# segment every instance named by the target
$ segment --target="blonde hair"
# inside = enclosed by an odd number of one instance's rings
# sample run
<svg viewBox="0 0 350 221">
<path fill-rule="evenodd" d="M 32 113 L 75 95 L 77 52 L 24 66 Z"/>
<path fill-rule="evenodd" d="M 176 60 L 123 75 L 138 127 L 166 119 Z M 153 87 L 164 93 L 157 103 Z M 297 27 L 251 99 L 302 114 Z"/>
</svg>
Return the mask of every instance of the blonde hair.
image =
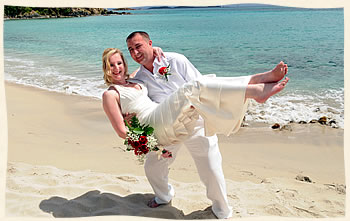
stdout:
<svg viewBox="0 0 350 221">
<path fill-rule="evenodd" d="M 113 84 L 112 79 L 112 74 L 111 74 L 109 58 L 113 55 L 115 54 L 119 54 L 124 64 L 124 67 L 126 79 L 130 78 L 129 77 L 128 70 L 128 66 L 125 58 L 123 54 L 120 49 L 114 48 L 109 48 L 105 49 L 102 56 L 103 70 L 104 74 L 104 78 L 105 84 L 109 86 L 109 85 Z"/>
</svg>

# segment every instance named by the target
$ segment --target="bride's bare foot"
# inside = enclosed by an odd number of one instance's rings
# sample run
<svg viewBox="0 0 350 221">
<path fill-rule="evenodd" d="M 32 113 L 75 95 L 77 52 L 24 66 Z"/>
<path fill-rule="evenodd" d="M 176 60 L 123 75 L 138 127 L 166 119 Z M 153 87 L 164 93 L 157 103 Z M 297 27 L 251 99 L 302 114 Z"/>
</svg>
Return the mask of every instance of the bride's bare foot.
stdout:
<svg viewBox="0 0 350 221">
<path fill-rule="evenodd" d="M 288 65 L 282 61 L 271 71 L 266 73 L 266 81 L 261 83 L 273 83 L 278 82 L 284 78 L 288 71 Z"/>
<path fill-rule="evenodd" d="M 270 83 L 258 84 L 250 85 L 252 88 L 253 89 L 249 92 L 247 89 L 246 96 L 247 98 L 251 98 L 255 100 L 259 103 L 264 103 L 268 98 L 284 89 L 286 85 L 289 80 L 290 79 L 286 77 L 283 81 L 275 83 Z"/>
<path fill-rule="evenodd" d="M 267 72 L 256 74 L 252 76 L 250 81 L 249 84 L 269 83 L 275 83 L 283 79 L 286 74 L 287 74 L 288 70 L 288 65 L 282 61 L 278 64 L 277 64 L 275 68 Z"/>
</svg>

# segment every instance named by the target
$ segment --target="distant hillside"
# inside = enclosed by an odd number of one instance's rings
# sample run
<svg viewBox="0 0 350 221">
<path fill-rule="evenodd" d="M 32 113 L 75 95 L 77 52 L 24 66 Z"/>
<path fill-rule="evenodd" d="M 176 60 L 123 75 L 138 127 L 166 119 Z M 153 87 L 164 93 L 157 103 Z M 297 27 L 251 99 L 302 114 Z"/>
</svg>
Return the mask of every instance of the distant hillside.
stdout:
<svg viewBox="0 0 350 221">
<path fill-rule="evenodd" d="M 267 4 L 263 4 L 247 3 L 243 3 L 241 4 L 236 4 L 222 5 L 222 7 L 227 8 L 245 7 L 258 8 L 262 7 L 264 8 L 268 7 L 269 8 L 284 8 L 287 6 L 280 6 Z"/>
<path fill-rule="evenodd" d="M 133 7 L 133 9 L 139 9 L 143 10 L 152 9 L 173 9 L 192 8 L 268 8 L 286 8 L 282 6 L 269 5 L 267 4 L 253 4 L 247 3 L 249 4 L 234 4 L 226 5 L 208 6 L 151 6 L 137 7 Z"/>
<path fill-rule="evenodd" d="M 21 19 L 44 18 L 53 18 L 76 17 L 81 17 L 97 15 L 117 15 L 132 14 L 128 12 L 117 12 L 113 11 L 103 8 L 53 8 L 31 7 L 9 6 L 4 6 L 4 16 L 5 20 L 8 19 Z"/>
<path fill-rule="evenodd" d="M 112 8 L 109 10 L 114 11 L 119 11 L 132 10 L 137 10 L 133 8 Z"/>
<path fill-rule="evenodd" d="M 151 6 L 137 7 L 133 7 L 133 9 L 143 10 L 152 9 L 174 9 L 193 8 L 228 8 L 240 10 L 252 10 L 271 9 L 277 10 L 279 9 L 283 10 L 284 9 L 291 9 L 310 10 L 314 10 L 311 8 L 304 8 L 292 7 L 273 5 L 265 4 L 247 3 L 241 4 L 230 4 L 226 5 L 208 6 Z M 319 9 L 315 8 L 315 9 L 320 10 L 325 10 L 323 9 Z"/>
<path fill-rule="evenodd" d="M 150 6 L 152 7 L 147 7 L 147 9 L 178 9 L 193 8 L 221 8 L 221 6 Z"/>
</svg>

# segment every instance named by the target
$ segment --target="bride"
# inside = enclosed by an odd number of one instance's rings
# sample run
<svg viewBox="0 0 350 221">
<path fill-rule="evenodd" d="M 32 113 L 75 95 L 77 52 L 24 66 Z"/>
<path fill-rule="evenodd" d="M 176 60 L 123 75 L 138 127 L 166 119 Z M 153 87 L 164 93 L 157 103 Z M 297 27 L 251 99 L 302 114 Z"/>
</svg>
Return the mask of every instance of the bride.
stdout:
<svg viewBox="0 0 350 221">
<path fill-rule="evenodd" d="M 281 62 L 272 70 L 264 73 L 249 76 L 235 77 L 214 77 L 204 76 L 186 83 L 162 102 L 158 103 L 153 102 L 147 95 L 147 89 L 144 85 L 130 82 L 128 72 L 128 66 L 123 54 L 119 49 L 113 48 L 107 48 L 103 53 L 102 59 L 103 63 L 104 78 L 105 82 L 109 87 L 103 94 L 103 108 L 118 136 L 125 139 L 127 135 L 127 130 L 124 122 L 123 113 L 135 113 L 141 124 L 149 125 L 154 128 L 154 134 L 160 144 L 164 146 L 177 143 L 188 137 L 191 133 L 199 116 L 199 115 L 204 119 L 206 135 L 211 135 L 218 133 L 228 135 L 237 131 L 240 126 L 247 108 L 248 100 L 253 99 L 259 103 L 263 103 L 271 96 L 283 90 L 289 79 L 286 77 L 283 81 L 288 69 L 287 65 Z M 173 75 L 178 74 L 171 71 L 171 67 L 166 67 L 166 74 L 160 72 L 159 78 L 163 78 L 164 84 L 167 84 L 167 75 Z M 260 83 L 262 82 L 272 82 L 270 83 Z"/>
</svg>

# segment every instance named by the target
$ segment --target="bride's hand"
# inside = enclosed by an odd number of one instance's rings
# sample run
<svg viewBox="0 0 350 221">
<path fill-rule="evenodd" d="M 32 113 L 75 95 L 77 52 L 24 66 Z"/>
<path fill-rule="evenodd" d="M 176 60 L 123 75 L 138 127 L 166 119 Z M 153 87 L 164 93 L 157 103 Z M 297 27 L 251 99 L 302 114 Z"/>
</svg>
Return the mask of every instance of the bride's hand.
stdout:
<svg viewBox="0 0 350 221">
<path fill-rule="evenodd" d="M 162 49 L 159 47 L 153 47 L 153 53 L 158 60 L 159 61 L 160 61 L 162 56 L 163 57 L 165 58 L 165 56 Z"/>
<path fill-rule="evenodd" d="M 172 153 L 169 151 L 165 149 L 163 149 L 161 156 L 164 158 L 172 158 Z"/>
<path fill-rule="evenodd" d="M 131 119 L 134 118 L 132 117 L 137 115 L 134 113 L 127 113 L 123 114 L 123 117 L 126 122 L 130 125 L 131 125 Z"/>
</svg>

